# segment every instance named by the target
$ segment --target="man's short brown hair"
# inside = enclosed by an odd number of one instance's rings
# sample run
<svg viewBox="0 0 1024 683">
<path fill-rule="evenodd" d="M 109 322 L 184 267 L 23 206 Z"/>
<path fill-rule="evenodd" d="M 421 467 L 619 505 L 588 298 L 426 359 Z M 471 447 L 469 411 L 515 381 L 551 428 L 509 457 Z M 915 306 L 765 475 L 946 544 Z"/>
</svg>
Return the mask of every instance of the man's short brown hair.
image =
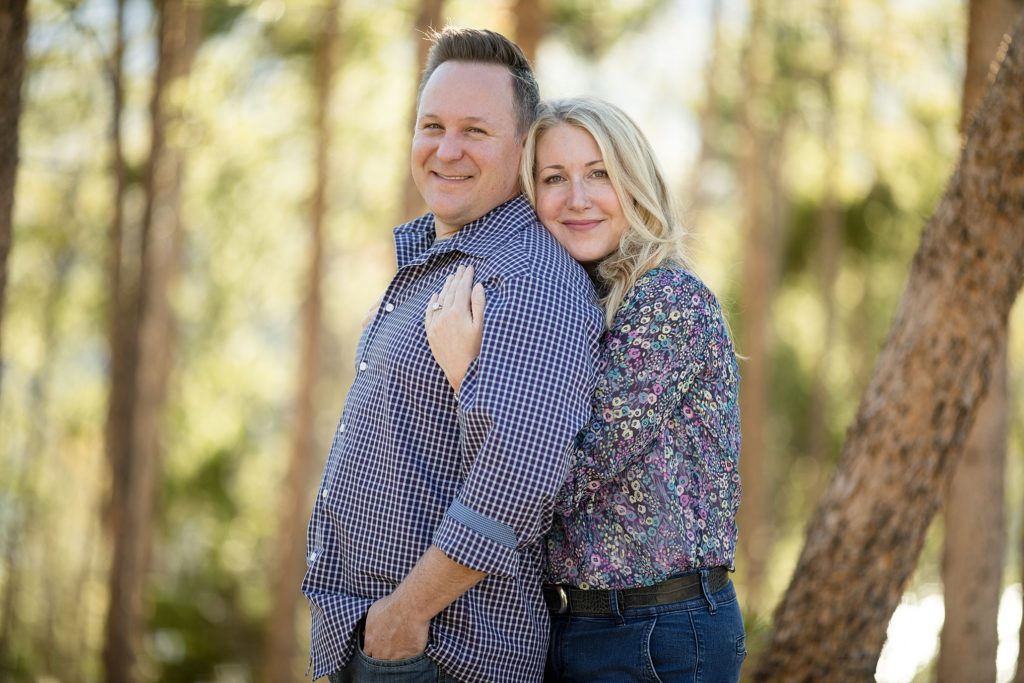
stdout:
<svg viewBox="0 0 1024 683">
<path fill-rule="evenodd" d="M 417 97 L 418 101 L 429 78 L 440 65 L 447 61 L 463 61 L 498 65 L 507 68 L 512 78 L 514 107 L 517 124 L 517 136 L 525 136 L 536 117 L 540 100 L 539 88 L 528 60 L 519 46 L 499 33 L 485 29 L 460 28 L 448 26 L 439 32 L 433 30 L 427 35 L 433 44 L 429 51 L 425 67 L 419 85 Z"/>
</svg>

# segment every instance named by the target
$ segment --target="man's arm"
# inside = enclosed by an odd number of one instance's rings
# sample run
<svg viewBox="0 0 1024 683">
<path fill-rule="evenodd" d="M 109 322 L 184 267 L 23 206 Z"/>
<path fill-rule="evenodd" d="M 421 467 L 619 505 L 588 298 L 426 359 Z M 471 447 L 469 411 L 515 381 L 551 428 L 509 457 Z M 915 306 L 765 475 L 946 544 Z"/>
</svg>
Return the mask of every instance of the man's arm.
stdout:
<svg viewBox="0 0 1024 683">
<path fill-rule="evenodd" d="M 436 546 L 430 546 L 411 571 L 392 594 L 372 604 L 367 614 L 363 652 L 372 658 L 390 660 L 401 659 L 413 656 L 423 651 L 427 645 L 430 620 L 460 596 L 484 578 L 486 574 L 461 565 L 449 559 Z"/>
<path fill-rule="evenodd" d="M 554 499 L 564 480 L 568 447 L 589 416 L 601 316 L 585 289 L 572 290 L 568 283 L 547 277 L 528 276 L 512 278 L 487 291 L 483 340 L 479 356 L 466 373 L 460 388 L 458 414 L 462 455 L 467 474 L 462 486 L 434 534 L 432 543 L 454 562 L 490 574 L 509 578 L 519 574 L 522 549 L 537 542 L 549 527 Z"/>
<path fill-rule="evenodd" d="M 430 619 L 489 574 L 513 576 L 518 572 L 520 548 L 536 542 L 549 524 L 554 497 L 565 475 L 566 447 L 586 420 L 601 320 L 600 311 L 591 305 L 583 292 L 569 293 L 551 281 L 514 278 L 488 297 L 481 354 L 461 386 L 459 414 L 463 456 L 469 471 L 459 496 L 455 499 L 435 533 L 434 543 L 391 595 L 373 604 L 367 616 L 364 652 L 377 658 L 392 659 L 412 656 L 426 648 Z"/>
</svg>

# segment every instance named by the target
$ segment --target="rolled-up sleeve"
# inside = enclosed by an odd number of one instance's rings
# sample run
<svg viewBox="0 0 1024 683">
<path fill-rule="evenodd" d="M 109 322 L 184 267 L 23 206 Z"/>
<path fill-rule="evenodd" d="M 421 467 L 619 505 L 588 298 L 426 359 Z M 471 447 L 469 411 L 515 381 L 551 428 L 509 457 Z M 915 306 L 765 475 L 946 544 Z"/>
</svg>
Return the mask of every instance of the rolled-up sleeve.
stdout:
<svg viewBox="0 0 1024 683">
<path fill-rule="evenodd" d="M 518 572 L 520 549 L 538 540 L 549 527 L 554 499 L 564 480 L 569 447 L 589 416 L 599 338 L 602 330 L 602 316 L 585 287 L 561 283 L 551 278 L 519 276 L 497 284 L 487 291 L 483 342 L 480 355 L 463 380 L 459 399 L 460 451 L 466 475 L 464 485 L 435 532 L 432 542 L 450 558 L 465 566 L 488 573 L 511 576 Z"/>
</svg>

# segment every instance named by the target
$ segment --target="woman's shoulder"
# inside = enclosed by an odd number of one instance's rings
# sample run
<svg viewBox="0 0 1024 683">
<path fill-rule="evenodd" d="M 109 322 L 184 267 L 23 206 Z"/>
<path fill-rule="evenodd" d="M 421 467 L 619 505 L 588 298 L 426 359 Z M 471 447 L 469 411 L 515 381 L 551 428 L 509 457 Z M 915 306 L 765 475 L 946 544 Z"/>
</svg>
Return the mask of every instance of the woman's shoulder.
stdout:
<svg viewBox="0 0 1024 683">
<path fill-rule="evenodd" d="M 633 344 L 650 335 L 661 335 L 659 339 L 670 338 L 674 340 L 666 346 L 662 344 L 659 348 L 732 349 L 730 335 L 722 308 L 715 294 L 696 274 L 684 267 L 671 265 L 651 269 L 639 278 L 619 309 L 615 322 L 609 334 L 621 343 Z"/>
<path fill-rule="evenodd" d="M 624 304 L 632 307 L 655 304 L 666 305 L 676 308 L 710 307 L 717 309 L 719 305 L 714 294 L 704 282 L 691 271 L 681 266 L 673 265 L 662 265 L 649 270 L 639 278 L 626 298 Z"/>
</svg>

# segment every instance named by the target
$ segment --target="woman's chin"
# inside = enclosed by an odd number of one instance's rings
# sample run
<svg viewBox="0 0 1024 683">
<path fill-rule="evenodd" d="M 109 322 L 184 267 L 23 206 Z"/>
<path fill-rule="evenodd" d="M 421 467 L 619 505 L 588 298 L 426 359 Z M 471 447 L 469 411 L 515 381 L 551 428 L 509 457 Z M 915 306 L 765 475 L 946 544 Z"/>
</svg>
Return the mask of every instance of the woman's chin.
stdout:
<svg viewBox="0 0 1024 683">
<path fill-rule="evenodd" d="M 596 267 L 602 261 L 612 254 L 612 252 L 605 253 L 591 249 L 587 250 L 580 250 L 566 249 L 575 260 L 585 267 Z"/>
</svg>

